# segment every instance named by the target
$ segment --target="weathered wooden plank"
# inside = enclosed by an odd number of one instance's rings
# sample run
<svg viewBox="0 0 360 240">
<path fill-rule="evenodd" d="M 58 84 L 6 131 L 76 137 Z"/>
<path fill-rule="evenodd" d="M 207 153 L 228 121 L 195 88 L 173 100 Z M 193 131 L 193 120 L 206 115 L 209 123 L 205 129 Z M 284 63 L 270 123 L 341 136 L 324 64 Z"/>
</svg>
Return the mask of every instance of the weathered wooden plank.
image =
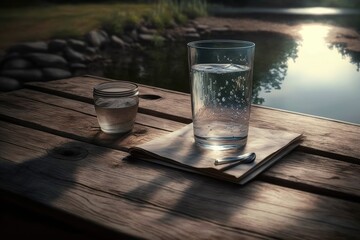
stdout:
<svg viewBox="0 0 360 240">
<path fill-rule="evenodd" d="M 7 117 L 11 117 L 11 121 L 16 122 L 21 121 L 23 125 L 33 127 L 60 135 L 104 146 L 108 146 L 118 149 L 125 149 L 129 146 L 136 145 L 141 142 L 147 141 L 153 138 L 159 137 L 167 132 L 161 130 L 170 130 L 183 126 L 184 124 L 168 120 L 164 120 L 144 114 L 137 115 L 137 122 L 142 124 L 138 124 L 131 135 L 124 137 L 114 137 L 101 133 L 98 127 L 93 106 L 90 104 L 78 101 L 65 99 L 60 97 L 31 90 L 22 90 L 0 96 L 0 116 Z M 354 178 L 360 173 L 360 166 L 345 162 L 341 162 L 318 156 L 296 152 L 286 158 L 269 171 L 265 172 L 265 178 L 260 179 L 282 185 L 294 184 L 292 186 L 305 191 L 311 191 L 330 196 L 357 201 L 360 199 L 360 186 Z M 339 174 L 346 173 L 346 169 L 351 169 L 350 174 Z M 323 166 L 320 172 L 318 166 Z"/>
<path fill-rule="evenodd" d="M 124 178 L 116 179 L 121 175 L 129 176 L 137 169 L 131 166 L 131 172 L 127 172 L 128 163 L 121 161 L 126 156 L 124 152 L 111 150 L 67 139 L 50 134 L 7 123 L 1 121 L 0 128 L 0 148 L 7 151 L 0 151 L 0 186 L 6 189 L 22 195 L 51 207 L 63 210 L 109 228 L 140 237 L 181 239 L 197 235 L 208 238 L 226 236 L 225 239 L 239 237 L 252 240 L 254 236 L 263 237 L 258 234 L 240 230 L 227 228 L 201 219 L 196 219 L 152 205 L 133 198 L 124 196 L 124 191 L 120 194 L 119 190 L 107 192 L 107 187 L 111 185 L 118 186 L 127 186 L 127 179 L 142 185 L 141 170 L 135 174 L 141 178 L 137 180 Z M 77 159 L 67 153 L 62 160 L 59 155 L 52 155 L 52 150 L 60 147 L 69 148 L 74 147 L 85 149 L 89 154 L 83 159 Z M 83 177 L 88 178 L 84 186 Z M 98 168 L 97 163 L 103 166 Z M 178 223 L 173 224 L 172 220 Z M 169 221 L 164 221 L 164 217 Z M 96 189 L 92 188 L 96 185 Z"/>
<path fill-rule="evenodd" d="M 149 87 L 144 85 L 139 84 L 139 91 L 141 100 L 139 104 L 139 111 L 157 116 L 182 122 L 187 123 L 191 123 L 191 113 L 186 107 L 190 106 L 190 99 L 188 94 L 153 87 Z M 66 79 L 44 83 L 45 82 L 32 82 L 27 84 L 27 87 L 39 90 L 43 90 L 50 93 L 71 98 L 90 103 L 93 101 L 92 91 L 94 86 L 100 83 L 112 81 L 109 79 L 87 76 L 89 77 L 78 77 Z M 179 106 L 185 106 L 183 107 L 179 109 Z"/>
<path fill-rule="evenodd" d="M 96 117 L 95 109 L 93 103 L 88 104 L 80 101 L 69 101 L 61 97 L 27 89 L 22 89 L 22 90 L 11 92 L 13 93 L 8 93 L 9 95 L 44 103 L 80 112 L 89 115 Z M 149 126 L 155 128 L 160 128 L 167 131 L 174 131 L 184 126 L 185 124 L 179 122 L 157 117 L 150 115 L 139 113 L 137 113 L 136 123 L 146 126 Z"/>
<path fill-rule="evenodd" d="M 360 165 L 342 161 L 340 161 L 316 155 L 305 153 L 298 151 L 294 151 L 287 156 L 282 160 L 276 163 L 273 167 L 269 169 L 260 176 L 260 179 L 266 181 L 284 186 L 286 186 L 320 194 L 346 199 L 353 201 L 360 202 L 360 186 L 359 181 L 360 169 Z"/>
<path fill-rule="evenodd" d="M 303 132 L 306 139 L 301 145 L 307 148 L 314 149 L 313 152 L 348 161 L 358 163 L 360 158 L 360 127 L 355 125 L 337 122 L 319 118 L 260 107 L 253 106 L 251 116 L 251 125 L 266 128 L 287 130 L 297 132 Z M 145 112 L 166 118 L 172 119 L 186 123 L 191 121 L 190 96 L 187 94 L 141 85 L 140 90 L 141 94 L 148 94 L 161 96 L 161 99 L 153 100 L 141 99 L 140 106 Z M 56 81 L 49 83 L 30 83 L 30 86 L 44 91 L 48 91 L 73 98 L 81 97 L 80 100 L 91 101 L 92 97 L 92 87 L 107 80 L 88 77 L 79 77 L 77 78 L 67 79 Z"/>
<path fill-rule="evenodd" d="M 161 207 L 147 204 L 130 197 L 125 197 L 115 192 L 107 192 L 108 185 L 127 186 L 126 180 L 131 180 L 141 185 L 142 181 L 116 177 L 122 175 L 124 170 L 125 175 L 130 174 L 121 159 L 126 156 L 124 152 L 118 151 L 83 143 L 38 131 L 6 123 L 1 123 L 0 132 L 0 148 L 7 151 L 0 151 L 0 187 L 21 195 L 51 207 L 59 209 L 112 229 L 139 237 L 145 237 L 150 239 L 161 238 L 181 239 L 190 237 L 196 233 L 210 237 L 218 237 L 226 233 L 229 237 L 242 236 L 251 239 L 259 234 L 237 231 L 228 233 L 227 227 L 221 226 L 200 219 L 196 219 L 173 212 L 168 212 Z M 84 159 L 79 159 L 74 155 L 67 153 L 61 156 L 52 153 L 54 149 L 65 148 L 71 151 L 74 146 L 88 152 Z M 163 221 L 164 216 L 179 222 L 181 227 L 171 222 Z M 188 226 L 192 226 L 195 228 L 184 231 Z M 207 229 L 214 229 L 209 233 Z M 99 169 L 98 164 L 103 165 Z M 140 170 L 137 175 L 141 176 Z"/>
<path fill-rule="evenodd" d="M 35 128 L 80 140 L 95 143 L 101 145 L 112 146 L 122 150 L 132 146 L 137 145 L 142 142 L 146 142 L 156 137 L 168 133 L 166 131 L 147 126 L 142 124 L 135 124 L 133 131 L 129 134 L 125 135 L 112 135 L 104 134 L 100 129 L 96 117 L 90 104 L 83 103 L 73 100 L 66 99 L 48 94 L 36 94 L 32 94 L 27 91 L 21 90 L 17 92 L 8 93 L 0 95 L 0 117 L 9 121 L 18 123 Z M 155 123 L 161 122 L 161 118 L 158 121 L 154 120 Z M 164 126 L 169 124 L 164 121 Z M 139 115 L 139 120 L 143 117 Z M 32 100 L 30 94 L 34 97 Z"/>
<path fill-rule="evenodd" d="M 258 107 L 253 107 L 254 111 L 251 112 L 251 122 L 254 126 L 259 127 L 292 131 L 297 132 L 303 132 L 305 139 L 301 145 L 306 148 L 310 148 L 315 153 L 355 163 L 360 163 L 360 126 L 324 119 L 282 111 Z"/>
<path fill-rule="evenodd" d="M 225 239 L 246 237 L 251 238 L 312 238 L 316 239 L 333 238 L 356 238 L 360 233 L 360 204 L 317 195 L 256 181 L 242 187 L 140 161 L 121 161 L 126 153 L 67 139 L 47 133 L 7 123 L 0 123 L 0 149 L 7 149 L 0 152 L 0 187 L 25 196 L 49 206 L 64 210 L 115 230 L 146 238 L 220 238 Z M 76 159 L 79 155 L 66 153 L 63 160 L 50 149 L 75 147 L 89 153 L 81 159 Z"/>
</svg>

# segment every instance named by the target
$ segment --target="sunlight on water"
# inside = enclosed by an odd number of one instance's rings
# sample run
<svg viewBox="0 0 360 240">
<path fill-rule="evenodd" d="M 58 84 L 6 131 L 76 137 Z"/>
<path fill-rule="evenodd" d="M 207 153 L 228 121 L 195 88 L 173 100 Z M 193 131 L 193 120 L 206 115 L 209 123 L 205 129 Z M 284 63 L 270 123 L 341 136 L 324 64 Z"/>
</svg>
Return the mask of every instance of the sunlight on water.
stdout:
<svg viewBox="0 0 360 240">
<path fill-rule="evenodd" d="M 232 15 L 247 14 L 273 14 L 282 15 L 280 14 L 287 15 L 305 15 L 318 16 L 322 15 L 322 16 L 326 15 L 330 16 L 349 15 L 358 15 L 360 12 L 357 8 L 344 8 L 322 7 L 306 7 L 286 8 L 252 7 L 233 7 L 214 5 L 209 7 L 210 14 L 226 16 Z"/>
<path fill-rule="evenodd" d="M 297 57 L 294 59 L 289 59 L 287 63 L 288 69 L 284 80 L 281 86 L 281 90 L 273 89 L 269 91 L 262 90 L 258 95 L 265 100 L 263 104 L 264 105 L 287 110 L 336 119 L 349 122 L 360 123 L 360 103 L 360 85 L 360 73 L 355 65 L 351 63 L 351 59 L 347 56 L 342 56 L 340 52 L 335 48 L 331 48 L 326 41 L 326 37 L 331 29 L 331 26 L 316 24 L 303 25 L 300 31 L 302 39 L 298 47 Z M 350 106 L 355 109 L 348 111 Z"/>
<path fill-rule="evenodd" d="M 287 10 L 287 13 L 296 14 L 300 14 L 319 15 L 329 15 L 348 14 L 358 14 L 358 11 L 355 9 L 341 9 L 337 8 L 321 7 L 309 7 L 307 8 L 291 8 Z"/>
</svg>

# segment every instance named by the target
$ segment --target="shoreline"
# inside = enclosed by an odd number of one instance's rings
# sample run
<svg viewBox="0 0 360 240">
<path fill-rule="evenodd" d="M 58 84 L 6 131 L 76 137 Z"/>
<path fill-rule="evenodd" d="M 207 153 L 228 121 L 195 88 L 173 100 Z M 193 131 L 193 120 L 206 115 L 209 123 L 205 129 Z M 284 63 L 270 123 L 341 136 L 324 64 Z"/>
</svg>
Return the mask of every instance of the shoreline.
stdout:
<svg viewBox="0 0 360 240">
<path fill-rule="evenodd" d="M 301 28 L 304 24 L 317 24 L 326 26 L 330 26 L 329 32 L 326 38 L 326 41 L 331 44 L 338 44 L 340 43 L 345 44 L 345 49 L 349 51 L 360 52 L 360 33 L 355 30 L 351 28 L 342 27 L 333 25 L 328 23 L 312 22 L 298 21 L 290 24 L 277 22 L 278 21 L 266 21 L 253 18 L 236 18 L 214 17 L 202 17 L 195 20 L 198 24 L 211 26 L 213 28 L 227 28 L 231 31 L 233 31 L 262 32 L 260 31 L 269 32 L 283 34 L 293 38 L 295 40 L 301 40 L 301 36 L 299 32 Z"/>
</svg>

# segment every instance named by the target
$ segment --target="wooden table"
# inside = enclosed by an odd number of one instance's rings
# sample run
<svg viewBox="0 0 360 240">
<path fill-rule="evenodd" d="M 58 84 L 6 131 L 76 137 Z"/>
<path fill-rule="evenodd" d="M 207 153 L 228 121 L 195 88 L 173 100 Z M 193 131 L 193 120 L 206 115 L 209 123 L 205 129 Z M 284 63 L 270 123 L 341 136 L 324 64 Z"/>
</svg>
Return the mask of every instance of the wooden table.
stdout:
<svg viewBox="0 0 360 240">
<path fill-rule="evenodd" d="M 267 238 L 286 239 L 301 238 L 322 239 L 345 238 L 353 239 L 360 238 L 360 126 L 262 107 L 252 106 L 251 125 L 257 127 L 304 132 L 305 138 L 301 146 L 243 187 L 190 173 L 138 160 L 130 161 L 123 160 L 129 147 L 148 141 L 178 129 L 191 122 L 190 98 L 187 94 L 146 86 L 140 86 L 141 97 L 139 111 L 133 132 L 126 136 L 110 136 L 100 132 L 92 102 L 92 89 L 94 85 L 108 80 L 88 76 L 41 83 L 28 83 L 24 89 L 0 94 L 0 180 L 2 215 L 1 220 L 2 234 L 28 235 L 73 236 L 83 239 L 136 237 L 150 239 L 218 239 Z"/>
</svg>

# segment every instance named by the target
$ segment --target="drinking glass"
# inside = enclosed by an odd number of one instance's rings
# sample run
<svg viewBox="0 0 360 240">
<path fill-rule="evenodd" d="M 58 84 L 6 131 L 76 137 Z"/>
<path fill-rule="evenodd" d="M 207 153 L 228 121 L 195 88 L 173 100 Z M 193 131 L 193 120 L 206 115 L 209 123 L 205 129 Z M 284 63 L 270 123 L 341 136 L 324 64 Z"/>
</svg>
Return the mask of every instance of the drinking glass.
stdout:
<svg viewBox="0 0 360 240">
<path fill-rule="evenodd" d="M 201 147 L 211 149 L 220 149 L 218 150 L 241 148 L 245 146 L 247 139 L 249 124 L 251 101 L 253 68 L 255 45 L 253 42 L 234 40 L 203 40 L 187 43 L 191 90 L 191 97 L 193 125 L 195 143 Z"/>
<path fill-rule="evenodd" d="M 98 121 L 100 126 L 101 130 L 106 133 L 113 134 L 125 133 L 131 131 L 133 127 L 135 120 L 138 108 L 139 101 L 138 94 L 138 86 L 134 83 L 122 81 L 115 81 L 111 82 L 102 83 L 94 87 L 93 92 L 94 103 Z"/>
</svg>

